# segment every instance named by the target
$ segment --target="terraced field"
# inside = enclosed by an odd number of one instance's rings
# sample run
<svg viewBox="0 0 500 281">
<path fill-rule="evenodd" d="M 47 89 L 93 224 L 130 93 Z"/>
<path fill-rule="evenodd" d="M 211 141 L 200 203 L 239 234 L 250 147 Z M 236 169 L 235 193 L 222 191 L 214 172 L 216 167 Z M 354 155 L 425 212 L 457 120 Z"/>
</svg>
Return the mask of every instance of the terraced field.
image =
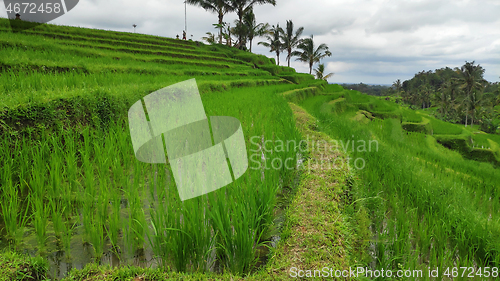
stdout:
<svg viewBox="0 0 500 281">
<path fill-rule="evenodd" d="M 47 259 L 50 264 L 49 274 L 54 278 L 64 277 L 73 267 L 80 268 L 91 262 L 112 265 L 135 265 L 156 267 L 176 272 L 223 272 L 241 276 L 254 272 L 266 259 L 270 248 L 278 236 L 284 199 L 283 195 L 296 186 L 298 170 L 285 168 L 261 169 L 271 166 L 271 161 L 299 160 L 298 147 L 291 146 L 287 151 L 262 150 L 249 140 L 254 139 L 275 141 L 286 140 L 298 143 L 302 137 L 296 128 L 292 112 L 283 94 L 302 89 L 315 93 L 326 84 L 322 81 L 315 81 L 311 75 L 298 73 L 292 68 L 276 66 L 272 59 L 227 47 L 144 35 L 49 25 L 14 33 L 10 31 L 6 20 L 0 20 L 0 176 L 0 247 Z M 178 197 L 169 166 L 145 164 L 135 160 L 128 129 L 127 111 L 132 104 L 154 91 L 192 78 L 196 79 L 207 116 L 232 116 L 240 119 L 248 149 L 258 154 L 259 161 L 252 162 L 245 176 L 217 191 L 182 203 Z"/>
<path fill-rule="evenodd" d="M 333 109 L 337 112 L 346 113 L 346 116 L 363 123 L 367 122 L 375 117 L 383 119 L 390 118 L 398 120 L 404 130 L 408 132 L 421 132 L 432 136 L 441 144 L 459 152 L 466 158 L 485 162 L 489 162 L 497 166 L 500 162 L 499 135 L 491 134 L 487 134 L 476 129 L 442 121 L 430 115 L 423 111 L 416 111 L 402 107 L 393 102 L 383 100 L 356 92 L 347 94 L 335 94 L 336 99 L 330 101 Z"/>
<path fill-rule="evenodd" d="M 441 268 L 439 279 L 456 279 L 444 271 L 448 267 L 491 268 L 490 275 L 474 275 L 473 280 L 491 279 L 493 268 L 500 266 L 500 197 L 499 188 L 500 137 L 441 121 L 423 112 L 410 110 L 393 103 L 319 81 L 288 67 L 276 66 L 273 59 L 223 46 L 137 34 L 49 25 L 41 25 L 23 32 L 11 33 L 7 20 L 0 21 L 0 278 L 15 278 L 83 280 L 165 280 L 169 279 L 288 280 L 292 269 L 320 269 L 326 266 L 343 270 L 356 266 L 388 270 Z M 192 78 L 196 80 L 207 116 L 233 116 L 241 122 L 249 159 L 249 169 L 240 179 L 208 195 L 185 201 L 179 199 L 169 165 L 141 163 L 134 157 L 126 114 L 132 104 L 154 91 Z M 340 164 L 351 164 L 339 169 L 323 169 L 324 164 Z M 291 160 L 293 166 L 277 165 Z M 302 139 L 309 142 L 304 153 Z"/>
<path fill-rule="evenodd" d="M 396 271 L 400 269 L 423 270 L 422 278 L 404 278 L 414 280 L 497 280 L 500 263 L 500 207 L 499 136 L 487 134 L 438 120 L 422 112 L 409 110 L 394 103 L 348 90 L 336 90 L 326 95 L 310 97 L 299 104 L 318 118 L 318 129 L 335 138 L 346 140 L 378 141 L 378 149 L 371 150 L 347 147 L 350 158 L 364 158 L 364 168 L 358 170 L 359 182 L 353 187 L 352 193 L 363 199 L 353 203 L 362 209 L 367 208 L 372 224 L 371 229 L 370 250 L 373 261 L 372 268 Z M 439 268 L 439 277 L 434 279 L 427 274 L 429 269 Z M 464 267 L 469 273 L 461 276 Z M 463 268 L 453 273 L 453 267 Z"/>
</svg>

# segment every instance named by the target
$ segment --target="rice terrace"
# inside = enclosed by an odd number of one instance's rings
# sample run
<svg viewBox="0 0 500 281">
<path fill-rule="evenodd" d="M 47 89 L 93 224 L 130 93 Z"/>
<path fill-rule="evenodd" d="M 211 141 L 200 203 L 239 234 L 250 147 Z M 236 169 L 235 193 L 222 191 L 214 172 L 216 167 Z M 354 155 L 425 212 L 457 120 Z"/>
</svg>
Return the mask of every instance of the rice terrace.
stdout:
<svg viewBox="0 0 500 281">
<path fill-rule="evenodd" d="M 350 10 L 337 3 L 313 3 L 302 11 L 276 0 L 201 0 L 171 1 L 171 14 L 157 16 L 156 1 L 143 1 L 147 9 L 135 3 L 137 22 L 146 10 L 150 18 L 128 25 L 128 32 L 117 23 L 125 14 L 101 18 L 84 13 L 98 7 L 115 7 L 117 2 L 65 0 L 55 6 L 40 0 L 30 15 L 31 4 L 16 0 L 4 0 L 7 18 L 0 16 L 0 280 L 305 280 L 497 280 L 500 276 L 500 59 L 498 41 L 480 38 L 482 46 L 469 53 L 448 36 L 468 36 L 468 32 L 429 19 L 429 25 L 443 24 L 442 37 L 456 45 L 451 49 L 426 41 L 430 26 L 404 27 L 419 20 L 395 16 L 394 11 L 439 11 L 453 15 L 476 9 L 488 26 L 498 26 L 499 3 L 475 4 L 474 0 L 443 7 L 431 1 L 402 1 L 390 9 L 386 0 L 367 4 L 377 11 L 360 10 L 357 18 L 346 18 Z M 161 33 L 149 23 L 167 16 L 178 33 Z M 311 13 L 322 21 L 324 13 L 340 9 L 323 27 L 310 20 L 311 8 L 320 9 L 325 4 L 325 11 Z M 402 42 L 418 42 L 417 35 L 428 49 L 420 50 Z M 386 50 L 379 45 L 390 41 L 398 47 Z M 377 40 L 396 33 L 404 39 Z M 397 53 L 404 47 L 417 53 Z M 371 83 L 348 83 L 359 78 Z M 411 15 L 426 20 L 424 12 Z M 270 23 L 258 23 L 267 16 Z M 499 32 L 488 29 L 493 38 Z"/>
</svg>

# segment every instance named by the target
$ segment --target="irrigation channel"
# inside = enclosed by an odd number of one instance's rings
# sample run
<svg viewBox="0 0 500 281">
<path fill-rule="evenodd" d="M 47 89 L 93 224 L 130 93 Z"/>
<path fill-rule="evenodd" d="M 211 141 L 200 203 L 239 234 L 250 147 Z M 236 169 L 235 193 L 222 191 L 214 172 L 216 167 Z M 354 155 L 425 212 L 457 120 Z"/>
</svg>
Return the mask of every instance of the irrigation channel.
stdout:
<svg viewBox="0 0 500 281">
<path fill-rule="evenodd" d="M 257 152 L 262 163 L 250 161 L 248 171 L 236 181 L 211 193 L 185 201 L 180 200 L 169 166 L 165 164 L 149 164 L 138 161 L 134 155 L 127 124 L 125 120 L 105 123 L 102 127 L 78 125 L 62 130 L 45 130 L 13 136 L 3 135 L 0 141 L 1 191 L 0 248 L 9 248 L 32 255 L 47 257 L 51 265 L 50 272 L 53 278 L 62 278 L 71 268 L 81 268 L 90 261 L 113 266 L 130 265 L 159 267 L 180 272 L 219 272 L 228 271 L 240 275 L 248 274 L 266 262 L 268 251 L 279 238 L 279 228 L 290 193 L 297 184 L 299 170 L 282 167 L 266 170 L 274 159 L 292 159 L 291 163 L 298 163 L 299 154 L 294 147 L 284 150 L 261 150 Z M 270 141 L 291 140 L 298 144 L 301 137 L 295 126 L 291 110 L 282 97 L 263 91 L 250 92 L 237 89 L 242 93 L 233 100 L 227 96 L 207 95 L 203 97 L 208 114 L 234 116 L 241 121 L 248 149 L 252 135 Z M 243 109 L 252 98 L 255 106 Z M 234 104 L 226 107 L 221 100 Z"/>
</svg>

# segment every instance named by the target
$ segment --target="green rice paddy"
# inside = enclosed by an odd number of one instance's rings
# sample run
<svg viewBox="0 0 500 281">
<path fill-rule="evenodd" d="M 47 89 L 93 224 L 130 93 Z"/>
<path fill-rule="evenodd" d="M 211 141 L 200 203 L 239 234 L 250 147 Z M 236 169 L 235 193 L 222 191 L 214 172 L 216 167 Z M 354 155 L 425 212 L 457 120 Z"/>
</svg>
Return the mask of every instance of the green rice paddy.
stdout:
<svg viewBox="0 0 500 281">
<path fill-rule="evenodd" d="M 458 125 L 450 124 L 433 119 L 429 116 L 421 116 L 431 120 L 431 125 L 434 130 L 433 134 L 410 132 L 405 131 L 399 118 L 377 118 L 361 123 L 353 117 L 360 108 L 368 109 L 359 105 L 367 103 L 368 96 L 363 96 L 358 92 L 345 90 L 339 93 L 313 97 L 303 101 L 302 106 L 315 115 L 320 120 L 319 129 L 334 137 L 342 139 L 352 139 L 377 140 L 380 145 L 379 150 L 375 152 L 351 151 L 351 157 L 362 157 L 366 162 L 365 168 L 358 171 L 360 182 L 354 189 L 356 196 L 364 199 L 356 203 L 368 209 L 372 223 L 371 255 L 374 262 L 373 268 L 397 270 L 401 268 L 406 269 L 421 269 L 425 272 L 430 268 L 441 268 L 439 279 L 449 279 L 444 273 L 446 268 L 459 267 L 470 267 L 475 269 L 488 267 L 492 268 L 500 266 L 500 195 L 499 191 L 500 173 L 495 159 L 491 161 L 476 161 L 468 159 L 455 150 L 447 148 L 436 141 L 437 133 L 447 134 L 451 140 L 461 137 L 453 134 L 466 134 L 465 130 L 459 131 Z M 473 136 L 475 147 L 489 144 L 487 153 L 496 153 L 498 136 L 493 135 L 477 134 Z M 403 115 L 403 120 L 418 122 L 418 115 L 408 112 L 390 101 L 383 106 Z M 342 111 L 330 102 L 340 97 L 353 101 L 359 98 L 365 103 L 354 103 L 346 105 Z M 473 279 L 481 280 L 489 278 L 481 275 L 474 275 Z M 381 106 L 372 106 L 375 110 Z"/>
<path fill-rule="evenodd" d="M 292 159 L 295 164 L 298 157 L 294 147 L 286 151 L 257 151 L 261 163 L 251 163 L 247 172 L 236 181 L 214 192 L 184 202 L 180 200 L 169 165 L 141 163 L 135 158 L 126 119 L 128 108 L 139 99 L 158 89 L 196 77 L 207 116 L 232 116 L 240 119 L 248 149 L 251 137 L 274 142 L 291 140 L 299 144 L 300 138 L 290 108 L 281 93 L 308 86 L 313 76 L 296 75 L 307 84 L 295 84 L 276 75 L 284 72 L 293 79 L 295 70 L 276 66 L 264 56 L 251 55 L 229 48 L 157 37 L 44 25 L 25 32 L 13 33 L 7 29 L 8 22 L 3 19 L 0 23 L 0 136 L 0 190 L 0 246 L 46 258 L 51 262 L 51 276 L 63 277 L 70 268 L 61 268 L 64 263 L 80 267 L 90 262 L 132 264 L 157 267 L 180 272 L 230 272 L 236 275 L 245 275 L 255 270 L 265 259 L 279 226 L 275 221 L 282 189 L 289 189 L 295 180 L 297 171 L 282 167 L 278 169 L 261 169 L 272 165 L 270 161 Z"/>
<path fill-rule="evenodd" d="M 364 159 L 364 169 L 351 168 L 347 185 L 335 187 L 343 194 L 338 207 L 347 221 L 334 223 L 370 239 L 341 246 L 346 249 L 367 244 L 369 249 L 350 249 L 361 259 L 348 262 L 373 269 L 419 269 L 456 267 L 491 268 L 500 266 L 500 200 L 499 185 L 500 137 L 441 121 L 423 112 L 410 110 L 396 104 L 315 80 L 290 68 L 277 66 L 265 56 L 249 54 L 229 47 L 136 34 L 48 25 L 16 33 L 9 32 L 7 20 L 0 20 L 0 233 L 0 248 L 29 254 L 40 268 L 48 261 L 50 278 L 63 278 L 72 267 L 80 268 L 89 263 L 114 266 L 132 265 L 157 268 L 167 272 L 193 273 L 194 278 L 222 273 L 252 278 L 252 273 L 262 268 L 279 236 L 282 209 L 296 184 L 298 170 L 284 167 L 265 169 L 290 158 L 294 164 L 303 160 L 294 144 L 286 150 L 266 149 L 254 151 L 256 139 L 262 142 L 299 144 L 304 137 L 298 131 L 288 102 L 299 104 L 319 120 L 306 125 L 339 141 L 355 140 L 378 141 L 377 151 L 346 150 L 352 159 Z M 249 158 L 249 169 L 241 178 L 217 191 L 181 202 L 169 165 L 141 163 L 135 158 L 129 134 L 127 111 L 132 104 L 154 91 L 192 78 L 196 80 L 207 116 L 233 116 L 241 122 Z M 0 255 L 0 261 L 17 259 L 13 252 Z M 313 252 L 305 264 L 316 263 Z M 314 249 L 323 245 L 305 245 Z M 439 279 L 447 278 L 442 270 Z M 476 275 L 477 281 L 486 278 Z"/>
</svg>

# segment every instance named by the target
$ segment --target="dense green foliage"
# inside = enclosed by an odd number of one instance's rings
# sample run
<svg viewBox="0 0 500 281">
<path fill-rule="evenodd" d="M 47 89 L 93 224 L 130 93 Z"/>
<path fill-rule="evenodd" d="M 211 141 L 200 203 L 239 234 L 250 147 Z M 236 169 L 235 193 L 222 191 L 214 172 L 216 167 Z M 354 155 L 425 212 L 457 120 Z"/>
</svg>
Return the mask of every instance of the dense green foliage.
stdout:
<svg viewBox="0 0 500 281">
<path fill-rule="evenodd" d="M 397 95 L 401 98 L 403 102 L 408 104 L 413 108 L 428 108 L 433 107 L 435 110 L 435 116 L 446 121 L 474 126 L 474 122 L 479 123 L 482 130 L 491 133 L 495 133 L 500 123 L 499 112 L 493 108 L 498 105 L 500 94 L 500 85 L 498 82 L 494 83 L 484 80 L 483 75 L 485 70 L 479 65 L 475 65 L 474 62 L 467 62 L 460 68 L 456 68 L 452 69 L 448 67 L 425 72 L 423 71 L 416 74 L 412 79 L 404 81 L 399 89 L 395 89 Z"/>
</svg>

